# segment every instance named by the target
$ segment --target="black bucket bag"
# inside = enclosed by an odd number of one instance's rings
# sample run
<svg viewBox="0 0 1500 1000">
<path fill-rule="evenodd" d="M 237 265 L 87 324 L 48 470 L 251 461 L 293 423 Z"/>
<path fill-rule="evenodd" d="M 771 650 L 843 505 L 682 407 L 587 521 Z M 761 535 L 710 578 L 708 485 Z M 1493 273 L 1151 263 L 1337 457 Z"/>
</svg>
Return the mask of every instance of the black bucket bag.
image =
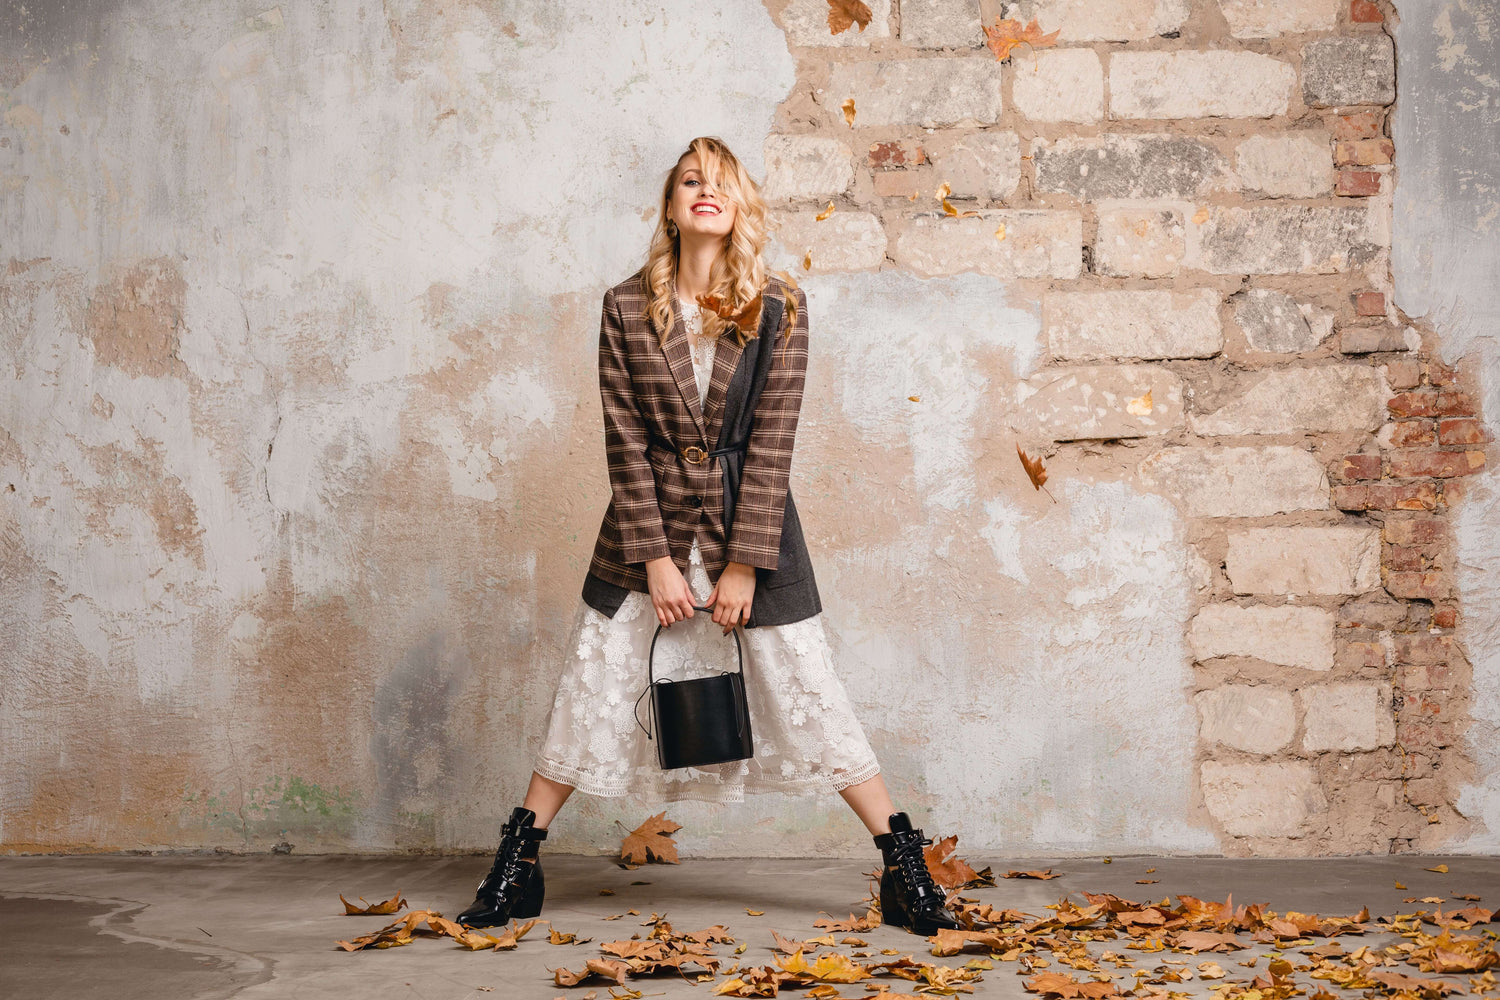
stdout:
<svg viewBox="0 0 1500 1000">
<path fill-rule="evenodd" d="M 687 767 L 701 767 L 753 757 L 752 733 L 745 689 L 743 649 L 737 629 L 733 633 L 740 669 L 689 680 L 654 679 L 654 649 L 664 627 L 658 624 L 648 656 L 648 686 L 641 698 L 649 697 L 651 715 L 655 732 L 640 722 L 638 698 L 636 708 L 637 720 L 649 738 L 656 741 L 659 766 L 665 770 Z M 694 606 L 695 611 L 713 613 L 711 608 Z"/>
</svg>

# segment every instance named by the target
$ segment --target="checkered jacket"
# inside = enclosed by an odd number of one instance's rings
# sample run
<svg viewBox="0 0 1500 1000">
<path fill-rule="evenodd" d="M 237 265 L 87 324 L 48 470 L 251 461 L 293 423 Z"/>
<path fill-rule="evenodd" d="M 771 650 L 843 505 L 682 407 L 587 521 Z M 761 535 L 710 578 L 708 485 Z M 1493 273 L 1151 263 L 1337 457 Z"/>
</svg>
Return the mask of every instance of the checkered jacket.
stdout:
<svg viewBox="0 0 1500 1000">
<path fill-rule="evenodd" d="M 685 321 L 673 300 L 673 325 L 663 347 L 646 314 L 649 298 L 643 269 L 604 294 L 599 347 L 599 375 L 611 496 L 588 572 L 601 580 L 630 590 L 647 591 L 644 561 L 668 555 L 685 571 L 695 534 L 710 578 L 716 579 L 730 560 L 773 572 L 786 553 L 781 535 L 788 498 L 789 475 L 808 358 L 808 324 L 805 293 L 772 275 L 763 293 L 763 317 L 780 316 L 773 331 L 763 321 L 759 336 L 774 335 L 774 356 L 754 413 L 729 535 L 725 531 L 724 481 L 718 458 L 695 463 L 684 456 L 685 449 L 714 449 L 724 422 L 726 396 L 744 351 L 730 332 L 718 340 L 706 403 L 700 408 Z M 796 321 L 789 337 L 785 336 L 785 297 L 794 290 L 797 306 Z M 795 524 L 798 561 L 805 560 L 799 526 Z"/>
</svg>

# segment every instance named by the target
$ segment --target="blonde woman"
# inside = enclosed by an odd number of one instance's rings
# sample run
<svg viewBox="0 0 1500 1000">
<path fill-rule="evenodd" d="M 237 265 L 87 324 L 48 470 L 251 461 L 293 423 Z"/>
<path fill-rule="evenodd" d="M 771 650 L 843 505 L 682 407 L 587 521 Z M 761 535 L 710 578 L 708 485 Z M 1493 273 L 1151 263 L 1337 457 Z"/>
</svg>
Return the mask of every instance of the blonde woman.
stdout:
<svg viewBox="0 0 1500 1000">
<path fill-rule="evenodd" d="M 492 866 L 460 922 L 484 927 L 539 914 L 545 890 L 537 849 L 554 817 L 575 788 L 600 797 L 643 793 L 662 799 L 742 800 L 745 791 L 837 791 L 865 824 L 883 853 L 882 920 L 925 935 L 958 925 L 924 865 L 922 832 L 896 809 L 834 666 L 822 626 L 820 601 L 788 481 L 808 354 L 806 294 L 765 270 L 766 210 L 757 186 L 721 139 L 700 136 L 677 160 L 663 184 L 659 220 L 644 267 L 603 295 L 599 371 L 611 497 L 596 543 L 542 747 L 523 804 L 512 811 Z M 754 757 L 704 768 L 661 769 L 634 713 L 658 625 L 664 629 L 653 658 L 658 675 L 686 678 L 737 667 L 731 630 L 741 628 Z M 711 608 L 711 622 L 695 606 Z"/>
</svg>

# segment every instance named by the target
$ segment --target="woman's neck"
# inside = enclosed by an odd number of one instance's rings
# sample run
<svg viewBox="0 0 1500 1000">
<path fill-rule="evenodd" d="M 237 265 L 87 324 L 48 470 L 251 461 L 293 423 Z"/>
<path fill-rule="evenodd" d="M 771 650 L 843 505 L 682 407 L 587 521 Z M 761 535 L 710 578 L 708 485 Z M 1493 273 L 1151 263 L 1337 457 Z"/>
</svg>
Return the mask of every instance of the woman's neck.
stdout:
<svg viewBox="0 0 1500 1000">
<path fill-rule="evenodd" d="M 676 283 L 678 296 L 690 302 L 696 302 L 698 296 L 708 291 L 711 269 L 722 248 L 722 238 L 714 237 L 707 240 L 685 240 L 680 244 Z"/>
</svg>

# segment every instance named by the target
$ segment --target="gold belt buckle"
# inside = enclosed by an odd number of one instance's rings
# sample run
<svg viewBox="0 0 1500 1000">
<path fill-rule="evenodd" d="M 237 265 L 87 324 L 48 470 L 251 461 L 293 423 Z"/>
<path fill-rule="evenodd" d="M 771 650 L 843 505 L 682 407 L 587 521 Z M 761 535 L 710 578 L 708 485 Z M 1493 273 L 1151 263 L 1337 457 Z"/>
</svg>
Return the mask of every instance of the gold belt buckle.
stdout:
<svg viewBox="0 0 1500 1000">
<path fill-rule="evenodd" d="M 681 455 L 684 459 L 693 464 L 701 464 L 707 460 L 708 456 L 708 452 L 699 446 L 688 446 L 681 451 Z"/>
</svg>

